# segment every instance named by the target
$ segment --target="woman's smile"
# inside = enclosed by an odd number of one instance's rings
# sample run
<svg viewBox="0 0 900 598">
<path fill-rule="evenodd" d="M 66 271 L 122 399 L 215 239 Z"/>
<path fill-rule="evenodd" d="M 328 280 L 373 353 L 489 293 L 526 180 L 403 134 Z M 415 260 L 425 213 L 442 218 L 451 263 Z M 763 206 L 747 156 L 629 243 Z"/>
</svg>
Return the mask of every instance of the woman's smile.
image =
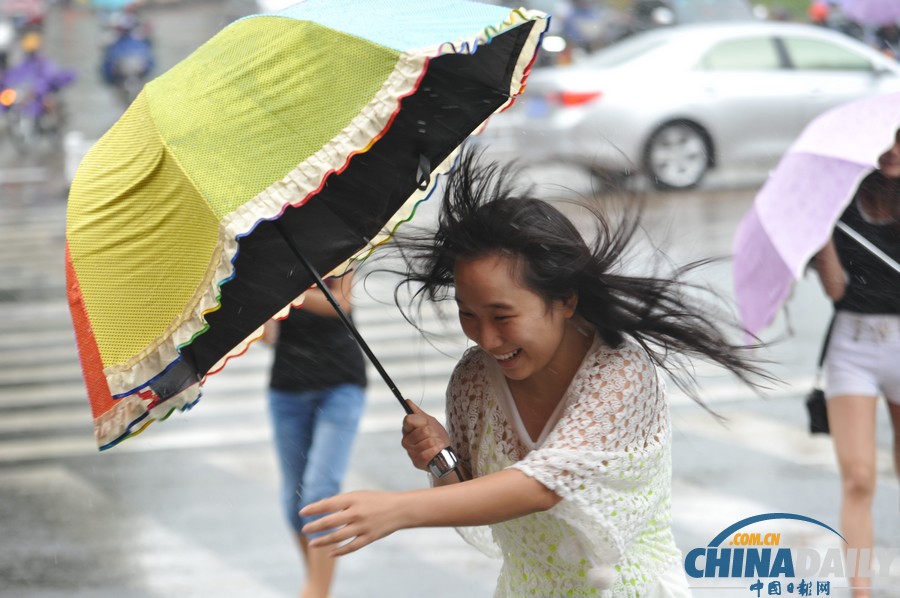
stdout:
<svg viewBox="0 0 900 598">
<path fill-rule="evenodd" d="M 523 349 L 519 348 L 511 352 L 503 354 L 491 354 L 497 360 L 501 367 L 512 367 L 517 357 L 521 354 L 522 350 Z"/>
</svg>

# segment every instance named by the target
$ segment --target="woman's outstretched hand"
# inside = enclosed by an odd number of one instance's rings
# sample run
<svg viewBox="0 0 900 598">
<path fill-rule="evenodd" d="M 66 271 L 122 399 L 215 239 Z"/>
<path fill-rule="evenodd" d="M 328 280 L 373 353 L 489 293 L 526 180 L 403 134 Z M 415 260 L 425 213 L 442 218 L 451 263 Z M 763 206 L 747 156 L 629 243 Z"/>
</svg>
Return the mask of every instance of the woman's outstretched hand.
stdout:
<svg viewBox="0 0 900 598">
<path fill-rule="evenodd" d="M 303 508 L 299 513 L 304 517 L 327 514 L 323 517 L 305 525 L 302 530 L 306 534 L 335 530 L 328 534 L 315 538 L 309 542 L 309 547 L 326 547 L 344 543 L 330 552 L 333 557 L 349 554 L 406 526 L 404 518 L 405 510 L 400 505 L 400 495 L 394 493 L 370 491 L 359 491 L 336 496 L 313 503 Z"/>
<path fill-rule="evenodd" d="M 414 412 L 406 416 L 403 420 L 402 426 L 403 436 L 401 443 L 415 467 L 424 471 L 428 471 L 428 465 L 435 456 L 442 450 L 450 446 L 450 437 L 444 427 L 433 417 L 424 412 L 414 402 L 406 400 L 408 404 Z"/>
</svg>

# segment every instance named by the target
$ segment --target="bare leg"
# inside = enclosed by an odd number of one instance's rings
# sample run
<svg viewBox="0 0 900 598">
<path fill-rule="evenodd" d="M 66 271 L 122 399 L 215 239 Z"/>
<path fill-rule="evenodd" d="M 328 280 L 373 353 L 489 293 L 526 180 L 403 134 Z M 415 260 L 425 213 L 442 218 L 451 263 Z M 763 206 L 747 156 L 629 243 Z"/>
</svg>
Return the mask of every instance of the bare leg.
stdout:
<svg viewBox="0 0 900 598">
<path fill-rule="evenodd" d="M 900 404 L 887 402 L 888 407 L 893 429 L 893 452 L 895 471 L 899 477 L 900 475 Z"/>
<path fill-rule="evenodd" d="M 841 527 L 849 548 L 873 549 L 872 505 L 876 479 L 875 441 L 876 421 L 876 398 L 863 396 L 839 396 L 828 399 L 828 418 L 842 481 Z M 853 598 L 870 598 L 870 579 L 865 577 L 855 577 L 850 580 L 854 588 Z"/>
<path fill-rule="evenodd" d="M 334 574 L 336 559 L 328 556 L 328 548 L 309 548 L 307 539 L 302 534 L 298 534 L 297 538 L 306 566 L 306 582 L 299 598 L 328 598 Z"/>
</svg>

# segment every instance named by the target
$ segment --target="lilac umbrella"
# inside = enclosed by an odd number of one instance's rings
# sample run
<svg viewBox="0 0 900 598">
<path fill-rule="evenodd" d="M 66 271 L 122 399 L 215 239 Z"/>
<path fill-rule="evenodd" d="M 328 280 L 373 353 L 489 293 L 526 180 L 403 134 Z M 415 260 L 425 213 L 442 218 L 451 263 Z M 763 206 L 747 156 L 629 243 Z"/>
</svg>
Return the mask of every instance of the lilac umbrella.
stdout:
<svg viewBox="0 0 900 598">
<path fill-rule="evenodd" d="M 838 219 L 850 201 L 859 183 L 877 164 L 877 157 L 892 145 L 895 133 L 900 126 L 900 92 L 866 98 L 833 108 L 810 123 L 784 156 L 756 197 L 752 207 L 740 223 L 733 246 L 736 299 L 742 323 L 750 333 L 757 334 L 770 323 L 809 261 L 828 240 Z"/>
<path fill-rule="evenodd" d="M 862 25 L 879 26 L 900 23 L 900 1 L 896 0 L 844 0 L 842 7 L 844 14 L 853 21 Z"/>
</svg>

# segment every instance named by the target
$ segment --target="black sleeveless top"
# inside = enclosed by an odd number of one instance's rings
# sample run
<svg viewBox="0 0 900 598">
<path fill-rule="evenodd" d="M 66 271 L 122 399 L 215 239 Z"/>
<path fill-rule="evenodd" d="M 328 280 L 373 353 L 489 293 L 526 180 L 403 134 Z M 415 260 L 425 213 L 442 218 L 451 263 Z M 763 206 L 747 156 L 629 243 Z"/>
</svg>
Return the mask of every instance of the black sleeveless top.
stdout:
<svg viewBox="0 0 900 598">
<path fill-rule="evenodd" d="M 900 274 L 882 260 L 838 228 L 834 232 L 834 241 L 840 261 L 849 279 L 845 293 L 841 300 L 835 303 L 835 309 L 863 314 L 900 314 Z M 900 264 L 900 225 L 895 223 L 887 224 L 874 224 L 865 219 L 859 209 L 859 199 L 857 196 L 851 203 L 839 219 Z"/>
<path fill-rule="evenodd" d="M 320 316 L 299 308 L 291 310 L 290 315 L 280 323 L 270 381 L 270 388 L 284 391 L 297 392 L 316 390 L 344 384 L 366 385 L 366 371 L 362 352 L 356 341 L 340 319 Z"/>
</svg>

